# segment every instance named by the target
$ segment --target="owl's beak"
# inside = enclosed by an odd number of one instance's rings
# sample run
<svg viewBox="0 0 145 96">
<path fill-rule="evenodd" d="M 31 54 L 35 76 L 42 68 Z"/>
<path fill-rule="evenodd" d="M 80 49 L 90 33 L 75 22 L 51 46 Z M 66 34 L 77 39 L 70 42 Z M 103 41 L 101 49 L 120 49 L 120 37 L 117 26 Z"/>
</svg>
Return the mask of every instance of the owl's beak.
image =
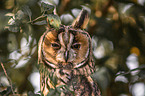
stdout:
<svg viewBox="0 0 145 96">
<path fill-rule="evenodd" d="M 67 62 L 69 57 L 69 52 L 67 51 L 66 50 L 64 54 L 65 62 Z"/>
</svg>

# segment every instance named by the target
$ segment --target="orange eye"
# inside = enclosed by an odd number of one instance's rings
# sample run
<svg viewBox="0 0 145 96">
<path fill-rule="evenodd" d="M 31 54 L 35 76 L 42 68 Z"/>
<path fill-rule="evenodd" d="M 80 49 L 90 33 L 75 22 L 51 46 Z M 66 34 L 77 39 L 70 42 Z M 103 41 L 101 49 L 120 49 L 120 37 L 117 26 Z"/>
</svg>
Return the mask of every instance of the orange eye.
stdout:
<svg viewBox="0 0 145 96">
<path fill-rule="evenodd" d="M 60 49 L 60 44 L 56 43 L 52 43 L 51 46 L 55 49 L 57 50 Z"/>
<path fill-rule="evenodd" d="M 72 45 L 72 48 L 75 49 L 79 49 L 81 45 L 78 43 L 76 43 Z"/>
</svg>

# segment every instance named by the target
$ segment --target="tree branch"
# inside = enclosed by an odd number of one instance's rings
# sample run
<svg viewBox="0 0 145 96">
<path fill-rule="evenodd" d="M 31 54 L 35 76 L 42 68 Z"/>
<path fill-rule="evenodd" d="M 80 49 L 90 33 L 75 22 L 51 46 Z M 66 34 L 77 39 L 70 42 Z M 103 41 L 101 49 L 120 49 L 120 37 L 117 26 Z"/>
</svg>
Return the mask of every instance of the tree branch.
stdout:
<svg viewBox="0 0 145 96">
<path fill-rule="evenodd" d="M 129 74 L 134 71 L 145 69 L 145 66 L 140 66 L 140 67 L 127 71 L 129 72 L 124 72 L 116 75 L 116 77 L 121 75 L 125 75 Z"/>
<path fill-rule="evenodd" d="M 6 76 L 10 84 L 13 95 L 15 94 L 12 86 L 12 82 L 8 75 L 7 74 L 7 73 L 4 67 L 3 63 L 1 63 L 2 69 L 3 69 Z"/>
</svg>

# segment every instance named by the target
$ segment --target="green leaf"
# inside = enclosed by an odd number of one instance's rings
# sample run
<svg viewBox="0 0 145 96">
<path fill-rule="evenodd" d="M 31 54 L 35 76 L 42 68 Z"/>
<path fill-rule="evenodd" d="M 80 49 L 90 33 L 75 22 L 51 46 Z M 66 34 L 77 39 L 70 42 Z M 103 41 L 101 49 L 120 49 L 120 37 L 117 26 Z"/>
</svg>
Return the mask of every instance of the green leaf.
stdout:
<svg viewBox="0 0 145 96">
<path fill-rule="evenodd" d="M 48 22 L 50 25 L 51 26 L 54 28 L 58 29 L 59 28 L 61 24 L 61 20 L 60 20 L 59 16 L 51 14 L 47 15 L 47 18 Z"/>
<path fill-rule="evenodd" d="M 46 20 L 41 20 L 43 21 L 38 21 L 33 24 L 39 25 L 43 25 L 47 24 Z"/>
<path fill-rule="evenodd" d="M 12 24 L 14 25 L 9 25 L 9 26 L 8 30 L 13 32 L 17 32 L 21 29 L 20 28 L 17 24 Z"/>
<path fill-rule="evenodd" d="M 20 31 L 20 27 L 22 24 L 22 20 L 24 19 L 24 15 L 25 15 L 23 11 L 21 10 L 19 10 L 12 19 L 11 17 L 9 21 L 8 20 L 8 25 L 7 26 L 9 31 L 16 32 Z"/>
<path fill-rule="evenodd" d="M 20 20 L 22 20 L 24 17 L 24 12 L 21 10 L 20 10 L 16 13 L 15 18 L 15 19 Z"/>
<path fill-rule="evenodd" d="M 26 5 L 22 7 L 22 11 L 27 15 L 29 16 L 30 22 L 31 20 L 32 13 L 30 8 L 28 8 L 30 7 Z"/>
<path fill-rule="evenodd" d="M 43 13 L 44 12 L 46 14 L 52 14 L 55 7 L 52 5 L 47 4 L 43 2 L 41 4 L 41 12 Z"/>
</svg>

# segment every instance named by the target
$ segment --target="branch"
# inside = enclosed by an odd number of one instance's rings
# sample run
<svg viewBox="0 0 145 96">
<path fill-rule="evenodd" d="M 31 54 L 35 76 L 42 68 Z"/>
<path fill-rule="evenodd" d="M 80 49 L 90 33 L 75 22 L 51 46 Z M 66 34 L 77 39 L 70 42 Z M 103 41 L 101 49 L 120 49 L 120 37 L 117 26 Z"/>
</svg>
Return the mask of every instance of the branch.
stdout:
<svg viewBox="0 0 145 96">
<path fill-rule="evenodd" d="M 34 22 L 41 18 L 47 17 L 43 15 L 42 15 L 33 20 L 28 22 L 29 23 L 33 24 Z"/>
<path fill-rule="evenodd" d="M 4 67 L 3 63 L 1 63 L 2 69 L 3 69 L 5 74 L 7 78 L 10 83 L 11 88 L 13 95 L 15 94 L 12 86 L 12 82 L 8 75 L 7 74 L 7 73 Z"/>
<path fill-rule="evenodd" d="M 129 74 L 133 71 L 145 69 L 145 66 L 140 66 L 140 67 L 127 71 L 129 72 L 124 72 L 116 75 L 116 77 L 121 75 L 125 75 Z"/>
</svg>

